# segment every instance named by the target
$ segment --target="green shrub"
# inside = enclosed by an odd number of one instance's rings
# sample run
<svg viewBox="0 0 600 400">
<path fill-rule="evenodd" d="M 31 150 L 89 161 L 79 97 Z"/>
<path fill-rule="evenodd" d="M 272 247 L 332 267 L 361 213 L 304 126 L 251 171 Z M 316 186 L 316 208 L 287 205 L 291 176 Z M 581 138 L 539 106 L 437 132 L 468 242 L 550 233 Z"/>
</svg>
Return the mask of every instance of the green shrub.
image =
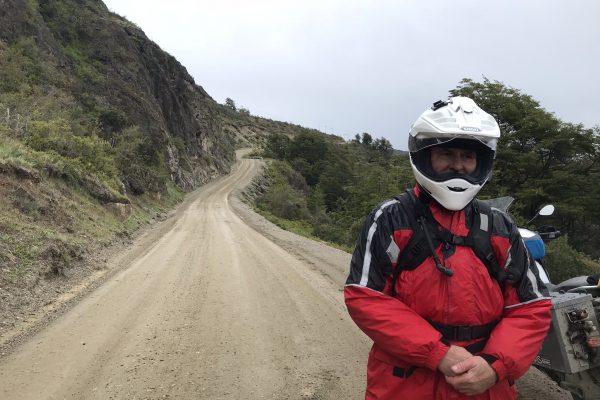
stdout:
<svg viewBox="0 0 600 400">
<path fill-rule="evenodd" d="M 293 220 L 305 219 L 309 217 L 308 211 L 306 207 L 305 199 L 296 191 L 292 189 L 289 185 L 278 185 L 273 187 L 259 200 L 258 205 L 264 207 L 278 217 Z"/>
<path fill-rule="evenodd" d="M 323 240 L 330 242 L 347 245 L 348 241 L 348 229 L 333 222 L 324 212 L 321 212 L 312 218 L 313 234 Z"/>
<path fill-rule="evenodd" d="M 86 83 L 101 84 L 105 82 L 107 78 L 103 74 L 101 65 L 96 61 L 91 59 L 82 48 L 77 45 L 70 45 L 65 47 L 64 48 L 65 54 L 70 58 L 74 65 L 74 72 L 82 82 Z"/>
<path fill-rule="evenodd" d="M 547 244 L 547 253 L 545 259 L 546 264 L 552 283 L 558 283 L 575 276 L 588 275 L 600 272 L 600 264 L 596 262 L 586 255 L 572 248 L 568 243 L 568 237 L 565 235 Z"/>
<path fill-rule="evenodd" d="M 306 193 L 305 195 L 306 184 L 302 177 L 285 162 L 277 161 L 270 163 L 267 172 L 270 182 L 270 188 L 261 198 L 257 199 L 257 203 L 260 208 L 268 210 L 276 216 L 282 218 L 293 220 L 307 220 L 311 217 L 307 207 Z"/>
<path fill-rule="evenodd" d="M 108 108 L 101 111 L 98 118 L 100 124 L 103 130 L 108 133 L 119 131 L 130 125 L 126 114 L 120 110 L 112 108 Z"/>
<path fill-rule="evenodd" d="M 158 147 L 136 127 L 131 127 L 123 130 L 116 137 L 116 143 L 114 149 L 116 153 L 116 162 L 122 182 L 131 193 L 138 195 L 145 193 L 146 191 L 158 193 L 165 193 L 167 189 L 167 183 L 169 179 L 162 162 L 163 156 Z"/>
<path fill-rule="evenodd" d="M 40 58 L 39 51 L 34 43 L 32 37 L 19 40 L 10 46 L 0 45 L 0 92 L 17 92 L 27 89 L 32 85 L 40 84 L 44 75 L 44 67 Z"/>
<path fill-rule="evenodd" d="M 67 121 L 60 119 L 45 121 L 32 121 L 30 124 L 30 135 L 27 140 L 27 145 L 36 150 L 42 152 L 52 152 L 62 157 L 75 160 L 72 165 L 78 165 L 82 170 L 80 175 L 84 175 L 88 173 L 96 173 L 104 175 L 108 177 L 114 177 L 118 176 L 113 153 L 108 143 L 93 134 L 89 136 L 78 136 L 72 134 L 70 125 Z"/>
</svg>

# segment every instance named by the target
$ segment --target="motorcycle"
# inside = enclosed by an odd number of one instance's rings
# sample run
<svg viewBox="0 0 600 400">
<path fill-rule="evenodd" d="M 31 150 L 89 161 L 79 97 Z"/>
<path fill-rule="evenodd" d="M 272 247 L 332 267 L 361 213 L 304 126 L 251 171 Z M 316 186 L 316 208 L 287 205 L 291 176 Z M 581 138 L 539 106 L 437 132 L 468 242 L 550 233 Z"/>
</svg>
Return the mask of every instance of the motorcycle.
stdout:
<svg viewBox="0 0 600 400">
<path fill-rule="evenodd" d="M 518 227 L 527 248 L 535 262 L 535 266 L 541 279 L 549 290 L 553 305 L 551 326 L 542 347 L 535 360 L 533 365 L 551 378 L 561 387 L 569 391 L 575 400 L 600 400 L 600 288 L 597 276 L 580 276 L 569 279 L 558 284 L 553 284 L 544 265 L 545 243 L 560 236 L 560 232 L 546 225 L 534 231 L 522 227 Z M 510 196 L 486 201 L 492 206 L 506 212 L 513 200 Z M 553 205 L 544 205 L 527 224 L 529 224 L 539 216 L 548 216 L 554 213 Z"/>
</svg>

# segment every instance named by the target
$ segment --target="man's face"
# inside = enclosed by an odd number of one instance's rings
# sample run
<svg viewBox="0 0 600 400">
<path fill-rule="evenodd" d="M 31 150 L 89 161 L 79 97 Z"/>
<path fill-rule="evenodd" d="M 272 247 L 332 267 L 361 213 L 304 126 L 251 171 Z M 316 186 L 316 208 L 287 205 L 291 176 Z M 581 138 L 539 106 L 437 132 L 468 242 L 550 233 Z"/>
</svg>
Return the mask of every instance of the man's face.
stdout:
<svg viewBox="0 0 600 400">
<path fill-rule="evenodd" d="M 449 173 L 452 172 L 470 175 L 475 171 L 477 163 L 476 152 L 472 150 L 456 148 L 433 147 L 430 151 L 431 153 L 431 165 L 434 171 L 439 174 Z"/>
</svg>

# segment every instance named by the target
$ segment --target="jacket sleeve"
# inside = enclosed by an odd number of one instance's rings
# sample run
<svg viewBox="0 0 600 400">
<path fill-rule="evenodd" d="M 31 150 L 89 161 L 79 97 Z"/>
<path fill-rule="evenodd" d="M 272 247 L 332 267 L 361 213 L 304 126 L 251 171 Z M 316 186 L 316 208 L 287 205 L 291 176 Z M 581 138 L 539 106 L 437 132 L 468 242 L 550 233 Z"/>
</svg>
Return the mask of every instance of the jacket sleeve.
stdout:
<svg viewBox="0 0 600 400">
<path fill-rule="evenodd" d="M 546 288 L 539 277 L 516 226 L 506 216 L 500 219 L 496 216 L 494 223 L 500 222 L 509 233 L 507 237 L 497 237 L 493 239 L 493 245 L 499 254 L 499 260 L 504 267 L 506 279 L 503 285 L 504 289 L 504 310 L 500 321 L 493 331 L 483 352 L 497 373 L 499 380 L 507 378 L 514 381 L 526 373 L 540 349 L 551 322 L 551 312 L 552 304 Z"/>
<path fill-rule="evenodd" d="M 435 370 L 450 347 L 441 341 L 442 336 L 425 320 L 401 301 L 386 294 L 384 290 L 400 253 L 400 249 L 394 238 L 394 227 L 397 226 L 400 218 L 397 201 L 393 200 L 378 207 L 366 220 L 353 253 L 349 274 L 344 292 L 346 305 L 350 315 L 359 328 L 374 341 L 378 347 L 393 357 L 414 366 L 422 366 Z"/>
</svg>

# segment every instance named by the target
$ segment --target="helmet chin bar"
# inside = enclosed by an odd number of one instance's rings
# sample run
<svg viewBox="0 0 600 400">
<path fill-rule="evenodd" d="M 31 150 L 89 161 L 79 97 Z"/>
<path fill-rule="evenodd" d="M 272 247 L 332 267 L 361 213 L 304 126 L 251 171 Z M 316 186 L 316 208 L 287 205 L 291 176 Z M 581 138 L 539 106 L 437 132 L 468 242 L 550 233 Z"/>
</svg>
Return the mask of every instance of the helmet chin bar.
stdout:
<svg viewBox="0 0 600 400">
<path fill-rule="evenodd" d="M 448 187 L 442 187 L 438 186 L 431 188 L 426 187 L 422 185 L 423 188 L 444 208 L 451 211 L 458 211 L 463 209 L 472 201 L 476 194 L 480 191 L 481 187 L 477 186 L 468 189 L 464 189 L 459 192 L 453 191 Z"/>
<path fill-rule="evenodd" d="M 415 177 L 420 186 L 434 199 L 443 207 L 448 210 L 455 211 L 461 210 L 469 204 L 481 189 L 485 182 L 478 184 L 472 184 L 463 179 L 455 178 L 442 182 L 437 182 L 430 179 L 421 173 L 414 164 L 412 166 Z"/>
<path fill-rule="evenodd" d="M 447 188 L 451 191 L 456 192 L 463 192 L 468 189 L 466 188 L 456 187 L 452 187 L 448 186 Z"/>
</svg>

